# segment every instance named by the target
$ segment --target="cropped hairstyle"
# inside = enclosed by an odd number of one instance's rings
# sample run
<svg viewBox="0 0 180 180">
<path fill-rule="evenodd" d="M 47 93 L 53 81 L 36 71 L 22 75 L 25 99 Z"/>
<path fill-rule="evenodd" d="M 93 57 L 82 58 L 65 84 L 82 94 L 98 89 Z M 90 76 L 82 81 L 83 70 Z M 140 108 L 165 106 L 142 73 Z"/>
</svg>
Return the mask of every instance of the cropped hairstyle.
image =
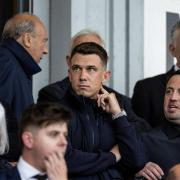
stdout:
<svg viewBox="0 0 180 180">
<path fill-rule="evenodd" d="M 166 82 L 166 86 L 167 84 L 171 78 L 175 75 L 180 75 L 180 70 L 176 70 L 178 71 L 175 71 L 168 76 Z"/>
<path fill-rule="evenodd" d="M 84 42 L 86 43 L 82 43 L 78 45 L 75 47 L 74 48 L 72 51 L 70 59 L 72 59 L 73 56 L 78 53 L 84 55 L 90 55 L 95 54 L 99 56 L 101 60 L 103 65 L 106 67 L 107 67 L 108 57 L 106 50 L 101 46 L 93 42 Z"/>
<path fill-rule="evenodd" d="M 22 118 L 20 124 L 20 137 L 26 129 L 30 127 L 38 128 L 40 129 L 44 127 L 46 127 L 52 124 L 58 123 L 62 123 L 62 124 L 66 123 L 68 126 L 71 115 L 69 110 L 68 110 L 63 106 L 57 103 L 38 103 L 40 104 L 35 104 L 26 109 L 22 115 Z"/>
</svg>

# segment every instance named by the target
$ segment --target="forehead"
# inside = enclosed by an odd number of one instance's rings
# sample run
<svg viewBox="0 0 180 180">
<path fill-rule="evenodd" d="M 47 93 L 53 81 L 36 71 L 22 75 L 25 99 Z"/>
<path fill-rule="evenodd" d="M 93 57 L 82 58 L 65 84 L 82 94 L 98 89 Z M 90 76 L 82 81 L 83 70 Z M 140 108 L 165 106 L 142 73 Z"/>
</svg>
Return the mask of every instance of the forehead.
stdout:
<svg viewBox="0 0 180 180">
<path fill-rule="evenodd" d="M 94 66 L 102 65 L 101 60 L 99 56 L 95 54 L 84 55 L 79 53 L 77 53 L 72 57 L 71 61 L 71 65 L 75 64 L 80 65 L 96 65 Z"/>
<path fill-rule="evenodd" d="M 55 131 L 53 130 L 57 131 L 62 132 L 67 132 L 67 124 L 65 123 L 54 123 L 52 124 L 51 124 L 45 127 L 44 129 L 46 129 L 48 131 Z"/>
<path fill-rule="evenodd" d="M 167 84 L 167 88 L 171 86 L 178 88 L 180 88 L 180 75 L 175 75 L 173 76 L 169 79 L 169 80 Z"/>
<path fill-rule="evenodd" d="M 42 35 L 40 34 L 47 35 L 47 31 L 45 27 L 42 23 L 37 21 L 35 24 L 35 30 L 37 34 Z"/>
</svg>

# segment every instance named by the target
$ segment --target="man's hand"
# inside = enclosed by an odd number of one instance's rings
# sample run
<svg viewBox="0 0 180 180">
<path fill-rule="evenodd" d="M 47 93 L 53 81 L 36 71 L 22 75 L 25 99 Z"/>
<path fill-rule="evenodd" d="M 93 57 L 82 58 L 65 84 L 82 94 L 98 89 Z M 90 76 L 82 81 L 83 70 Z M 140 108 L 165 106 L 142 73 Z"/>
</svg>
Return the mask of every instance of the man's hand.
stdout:
<svg viewBox="0 0 180 180">
<path fill-rule="evenodd" d="M 110 152 L 114 154 L 116 158 L 116 162 L 119 162 L 121 158 L 121 156 L 118 145 L 115 145 L 111 150 Z"/>
<path fill-rule="evenodd" d="M 67 177 L 67 169 L 63 154 L 61 153 L 54 153 L 50 154 L 47 158 L 46 156 L 45 163 L 46 169 L 48 177 L 49 180 L 65 180 L 69 179 Z"/>
<path fill-rule="evenodd" d="M 121 112 L 121 109 L 114 93 L 109 93 L 102 87 L 100 91 L 102 93 L 98 94 L 97 101 L 98 107 L 102 107 L 102 109 L 108 113 L 112 113 L 112 115 L 115 115 Z"/>
<path fill-rule="evenodd" d="M 148 180 L 155 180 L 162 179 L 163 174 L 164 175 L 163 171 L 160 167 L 160 166 L 155 163 L 151 162 L 150 162 L 146 163 L 146 164 L 143 169 L 139 171 L 136 175 L 136 177 L 140 177 L 140 176 L 144 177 Z"/>
</svg>

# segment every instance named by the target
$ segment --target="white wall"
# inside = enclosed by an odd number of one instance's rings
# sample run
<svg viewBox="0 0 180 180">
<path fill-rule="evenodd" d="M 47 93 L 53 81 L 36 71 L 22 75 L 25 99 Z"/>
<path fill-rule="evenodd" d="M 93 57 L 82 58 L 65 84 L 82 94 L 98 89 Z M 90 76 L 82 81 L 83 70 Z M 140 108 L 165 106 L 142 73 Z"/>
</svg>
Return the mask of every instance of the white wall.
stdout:
<svg viewBox="0 0 180 180">
<path fill-rule="evenodd" d="M 84 28 L 90 28 L 99 32 L 105 41 L 110 57 L 110 62 L 108 66 L 112 73 L 112 77 L 108 85 L 121 93 L 131 96 L 133 91 L 133 88 L 137 80 L 167 71 L 166 70 L 166 54 L 167 50 L 166 43 L 166 12 L 180 12 L 180 0 L 124 0 L 93 0 L 89 1 L 83 0 L 54 0 L 50 1 L 46 0 L 34 0 L 34 13 L 40 16 L 47 26 L 49 25 L 50 37 L 50 56 L 43 60 L 41 64 L 43 71 L 34 77 L 34 95 L 36 99 L 39 88 L 48 84 L 62 79 L 67 76 L 67 70 L 65 57 L 67 53 L 70 39 L 77 32 Z M 48 60 L 50 57 L 50 63 Z"/>
<path fill-rule="evenodd" d="M 33 77 L 33 93 L 34 99 L 36 102 L 37 98 L 39 89 L 40 89 L 46 85 L 49 84 L 49 54 L 44 56 L 40 63 L 40 67 L 42 68 L 42 71 L 34 76 Z M 49 33 L 49 13 L 50 15 L 49 8 L 49 0 L 34 0 L 33 3 L 33 13 L 39 17 L 44 23 L 48 30 Z M 49 47 L 49 43 L 48 41 L 48 45 Z"/>
<path fill-rule="evenodd" d="M 166 12 L 175 12 L 180 13 L 180 1 L 178 0 L 167 0 L 159 1 L 155 0 L 147 1 L 145 0 L 144 3 L 144 77 L 147 77 L 166 72 L 166 53 L 167 49 L 166 44 Z"/>
</svg>

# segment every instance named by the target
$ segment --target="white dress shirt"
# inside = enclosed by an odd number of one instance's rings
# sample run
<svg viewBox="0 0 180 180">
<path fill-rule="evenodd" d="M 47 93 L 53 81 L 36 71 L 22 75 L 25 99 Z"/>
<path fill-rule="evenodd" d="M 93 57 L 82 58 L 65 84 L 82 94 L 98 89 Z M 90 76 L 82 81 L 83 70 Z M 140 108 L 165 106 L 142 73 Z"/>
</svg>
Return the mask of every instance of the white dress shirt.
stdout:
<svg viewBox="0 0 180 180">
<path fill-rule="evenodd" d="M 21 157 L 20 158 L 17 164 L 17 168 L 19 172 L 21 179 L 22 180 L 34 180 L 36 179 L 32 177 L 38 174 L 42 174 L 42 172 L 41 172 L 32 166 L 28 163 Z"/>
</svg>

